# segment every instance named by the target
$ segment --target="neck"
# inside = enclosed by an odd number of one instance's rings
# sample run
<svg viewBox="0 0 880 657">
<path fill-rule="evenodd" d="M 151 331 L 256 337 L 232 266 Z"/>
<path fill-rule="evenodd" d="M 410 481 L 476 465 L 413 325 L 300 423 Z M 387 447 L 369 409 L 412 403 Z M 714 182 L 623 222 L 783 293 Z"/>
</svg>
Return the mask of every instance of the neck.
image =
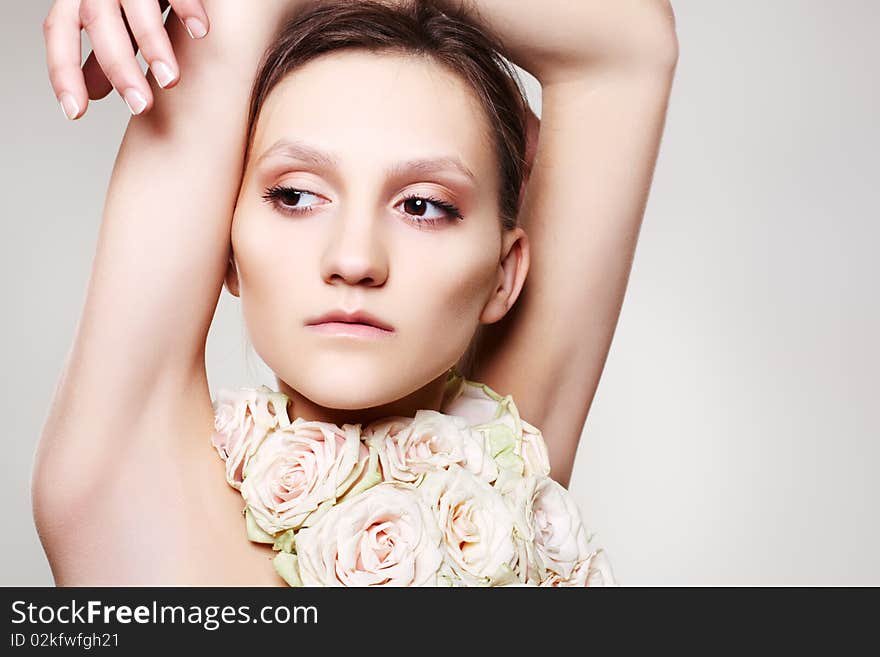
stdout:
<svg viewBox="0 0 880 657">
<path fill-rule="evenodd" d="M 325 407 L 313 402 L 296 391 L 276 376 L 277 389 L 291 400 L 290 420 L 300 417 L 308 421 L 328 422 L 340 426 L 347 423 L 366 425 L 375 420 L 392 416 L 413 417 L 418 410 L 425 409 L 440 411 L 447 380 L 447 372 L 444 373 L 419 389 L 404 397 L 385 404 L 359 409 L 341 409 Z"/>
</svg>

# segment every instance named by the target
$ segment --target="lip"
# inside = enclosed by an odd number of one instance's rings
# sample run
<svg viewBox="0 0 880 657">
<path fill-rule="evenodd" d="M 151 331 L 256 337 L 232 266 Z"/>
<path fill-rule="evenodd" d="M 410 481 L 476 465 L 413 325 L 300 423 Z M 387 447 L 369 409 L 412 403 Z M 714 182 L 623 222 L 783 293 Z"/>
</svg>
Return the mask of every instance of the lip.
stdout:
<svg viewBox="0 0 880 657">
<path fill-rule="evenodd" d="M 354 335 L 386 335 L 394 332 L 393 327 L 377 317 L 365 311 L 348 312 L 340 310 L 335 310 L 318 317 L 307 320 L 306 327 L 314 329 L 318 329 L 323 332 L 340 333 L 346 333 Z"/>
<path fill-rule="evenodd" d="M 329 322 L 322 322 L 324 323 L 312 324 L 305 326 L 310 330 L 327 335 L 361 338 L 380 338 L 392 335 L 393 331 L 382 329 L 371 325 L 359 323 Z"/>
</svg>

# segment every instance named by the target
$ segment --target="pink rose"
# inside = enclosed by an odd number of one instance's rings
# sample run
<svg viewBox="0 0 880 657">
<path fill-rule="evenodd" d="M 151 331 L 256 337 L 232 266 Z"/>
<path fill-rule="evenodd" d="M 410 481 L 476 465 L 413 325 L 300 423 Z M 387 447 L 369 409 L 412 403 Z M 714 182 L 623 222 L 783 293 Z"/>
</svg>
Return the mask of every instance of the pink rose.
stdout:
<svg viewBox="0 0 880 657">
<path fill-rule="evenodd" d="M 558 574 L 563 578 L 569 578 L 578 563 L 589 555 L 589 545 L 586 530 L 575 502 L 569 491 L 548 476 L 529 476 L 518 481 L 505 495 L 505 500 L 514 515 L 517 532 L 518 559 L 516 569 L 522 581 L 542 581 L 548 576 L 547 571 Z"/>
<path fill-rule="evenodd" d="M 522 419 L 511 395 L 502 396 L 485 384 L 469 380 L 456 375 L 449 377 L 441 409 L 443 413 L 464 418 L 475 432 L 480 432 L 489 442 L 488 446 L 504 476 L 499 479 L 498 485 L 502 488 L 507 486 L 512 477 L 536 475 L 550 475 L 550 464 L 546 445 L 540 430 Z"/>
<path fill-rule="evenodd" d="M 461 465 L 490 483 L 497 477 L 497 467 L 481 441 L 481 436 L 472 432 L 463 418 L 444 414 L 433 410 L 422 409 L 417 411 L 414 418 L 395 417 L 381 420 L 367 426 L 364 432 L 364 441 L 377 449 L 385 479 L 419 484 L 426 473 L 434 470 L 445 469 L 454 464 Z"/>
<path fill-rule="evenodd" d="M 255 523 L 269 535 L 311 524 L 351 488 L 361 474 L 369 459 L 369 450 L 360 441 L 360 425 L 345 424 L 340 428 L 331 423 L 307 421 L 298 418 L 290 427 L 270 433 L 244 468 L 241 494 Z"/>
<path fill-rule="evenodd" d="M 444 559 L 440 531 L 415 487 L 401 482 L 383 482 L 333 507 L 315 524 L 298 532 L 296 538 L 298 576 L 304 586 L 438 586 L 438 572 Z"/>
<path fill-rule="evenodd" d="M 441 412 L 465 418 L 469 425 L 477 425 L 489 422 L 497 417 L 503 411 L 498 404 L 505 399 L 484 384 L 466 379 L 456 375 L 449 379 L 441 408 Z"/>
<path fill-rule="evenodd" d="M 539 586 L 556 587 L 614 587 L 618 586 L 613 574 L 611 566 L 604 549 L 599 548 L 578 563 L 568 578 L 564 578 L 557 573 L 553 573 L 544 581 Z"/>
<path fill-rule="evenodd" d="M 461 466 L 453 465 L 447 470 L 433 471 L 427 474 L 419 488 L 427 505 L 431 510 L 443 534 L 448 564 L 456 579 L 468 586 L 496 586 L 512 581 L 516 554 L 513 534 L 514 524 L 512 515 L 500 493 L 489 484 Z"/>
<path fill-rule="evenodd" d="M 548 476 L 550 472 L 550 465 L 547 447 L 540 430 L 524 420 L 521 420 L 522 426 L 522 440 L 517 443 L 515 453 L 523 459 L 524 465 L 523 476 Z"/>
<path fill-rule="evenodd" d="M 243 469 L 267 433 L 277 427 L 285 427 L 291 425 L 287 413 L 287 397 L 282 393 L 275 392 L 264 385 L 257 389 L 247 388 L 235 391 L 221 390 L 213 404 L 214 412 L 214 431 L 210 440 L 220 456 L 226 463 L 226 474 L 227 482 L 236 489 L 240 489 L 243 475 Z"/>
</svg>

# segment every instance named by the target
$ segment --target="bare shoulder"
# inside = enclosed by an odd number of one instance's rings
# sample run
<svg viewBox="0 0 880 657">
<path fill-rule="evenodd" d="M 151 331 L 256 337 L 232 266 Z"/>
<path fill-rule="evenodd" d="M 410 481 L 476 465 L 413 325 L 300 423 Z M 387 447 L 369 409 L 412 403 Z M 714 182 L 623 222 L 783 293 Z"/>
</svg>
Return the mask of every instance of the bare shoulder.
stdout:
<svg viewBox="0 0 880 657">
<path fill-rule="evenodd" d="M 112 452 L 100 459 L 102 476 L 75 482 L 73 494 L 66 505 L 59 504 L 55 496 L 44 496 L 45 486 L 34 490 L 34 518 L 57 585 L 227 585 L 286 586 L 273 570 L 271 546 L 252 543 L 246 536 L 241 495 L 226 483 L 224 464 L 211 444 L 213 410 L 207 384 L 196 381 L 175 399 L 156 397 L 149 420 L 140 423 L 124 435 L 119 435 Z M 60 487 L 77 476 L 72 463 L 61 474 Z"/>
</svg>

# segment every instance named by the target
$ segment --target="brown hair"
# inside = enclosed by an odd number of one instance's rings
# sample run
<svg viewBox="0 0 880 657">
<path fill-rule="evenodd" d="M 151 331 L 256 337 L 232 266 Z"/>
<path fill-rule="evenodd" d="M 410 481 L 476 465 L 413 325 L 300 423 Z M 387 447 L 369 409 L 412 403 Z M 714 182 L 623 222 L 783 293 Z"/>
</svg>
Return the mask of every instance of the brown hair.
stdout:
<svg viewBox="0 0 880 657">
<path fill-rule="evenodd" d="M 500 40 L 467 14 L 462 6 L 455 8 L 446 0 L 395 0 L 393 5 L 377 0 L 319 1 L 304 9 L 298 6 L 296 14 L 285 23 L 264 55 L 254 83 L 249 110 L 246 155 L 247 159 L 260 109 L 273 88 L 293 69 L 327 52 L 344 49 L 364 49 L 375 53 L 406 54 L 429 57 L 467 82 L 484 109 L 490 126 L 500 172 L 499 204 L 502 227 L 507 230 L 516 226 L 525 166 L 527 104 L 520 79 L 510 64 Z"/>
</svg>

